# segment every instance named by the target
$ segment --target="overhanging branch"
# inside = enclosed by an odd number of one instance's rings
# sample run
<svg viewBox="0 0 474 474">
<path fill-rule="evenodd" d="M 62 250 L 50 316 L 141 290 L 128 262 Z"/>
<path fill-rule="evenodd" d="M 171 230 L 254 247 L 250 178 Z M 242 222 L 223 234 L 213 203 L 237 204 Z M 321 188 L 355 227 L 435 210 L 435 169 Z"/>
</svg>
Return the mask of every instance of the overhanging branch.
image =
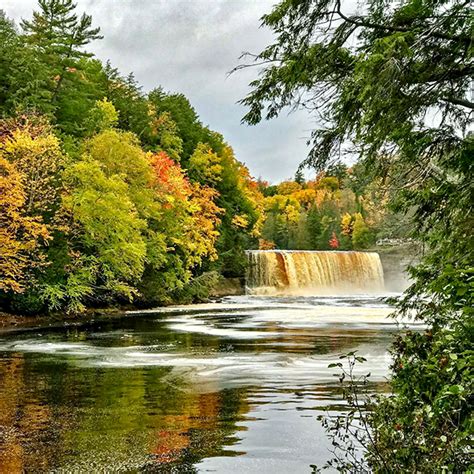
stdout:
<svg viewBox="0 0 474 474">
<path fill-rule="evenodd" d="M 341 0 L 336 0 L 336 12 L 341 18 L 347 22 L 357 26 L 371 29 L 375 29 L 396 32 L 412 32 L 414 28 L 397 27 L 389 25 L 384 25 L 376 23 L 365 21 L 363 17 L 357 16 L 346 16 L 341 10 Z M 472 38 L 466 35 L 456 36 L 451 35 L 439 32 L 440 31 L 432 31 L 426 32 L 426 36 L 430 36 L 439 39 L 461 42 L 469 44 L 472 42 Z"/>
<path fill-rule="evenodd" d="M 440 100 L 450 103 L 468 108 L 469 108 L 474 111 L 474 103 L 465 99 L 458 98 L 454 97 L 444 97 Z"/>
</svg>

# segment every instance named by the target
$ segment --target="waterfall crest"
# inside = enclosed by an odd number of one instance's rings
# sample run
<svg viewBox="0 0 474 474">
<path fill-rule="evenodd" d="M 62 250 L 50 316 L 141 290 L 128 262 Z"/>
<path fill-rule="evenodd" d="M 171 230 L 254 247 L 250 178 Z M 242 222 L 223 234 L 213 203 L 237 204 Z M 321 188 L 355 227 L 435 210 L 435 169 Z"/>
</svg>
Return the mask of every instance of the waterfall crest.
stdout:
<svg viewBox="0 0 474 474">
<path fill-rule="evenodd" d="M 300 293 L 323 294 L 347 292 L 352 293 L 364 293 L 379 292 L 384 289 L 384 279 L 382 266 L 379 255 L 375 252 L 337 251 L 302 251 L 280 250 L 258 250 L 247 252 L 249 260 L 249 267 L 247 273 L 247 285 L 249 293 L 258 294 L 296 294 Z"/>
</svg>

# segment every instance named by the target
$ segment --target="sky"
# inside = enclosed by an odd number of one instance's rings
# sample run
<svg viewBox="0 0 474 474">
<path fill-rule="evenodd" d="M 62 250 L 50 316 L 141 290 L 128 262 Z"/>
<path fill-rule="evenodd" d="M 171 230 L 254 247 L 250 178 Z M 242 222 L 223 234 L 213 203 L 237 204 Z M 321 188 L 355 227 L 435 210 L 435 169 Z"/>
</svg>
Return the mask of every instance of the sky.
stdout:
<svg viewBox="0 0 474 474">
<path fill-rule="evenodd" d="M 283 113 L 281 117 L 250 127 L 240 123 L 246 109 L 236 103 L 249 92 L 248 83 L 257 76 L 257 68 L 241 70 L 229 76 L 229 71 L 239 64 L 239 56 L 246 51 L 257 53 L 272 41 L 272 32 L 259 26 L 262 14 L 270 11 L 276 0 L 76 0 L 78 12 L 85 11 L 93 17 L 93 26 L 100 26 L 104 39 L 96 41 L 87 47 L 102 61 L 108 60 L 125 75 L 132 71 L 145 92 L 161 85 L 167 91 L 184 93 L 195 108 L 202 122 L 222 134 L 235 151 L 237 158 L 248 166 L 253 175 L 275 183 L 293 176 L 300 162 L 307 156 L 306 141 L 310 133 L 311 119 L 302 111 L 290 114 Z M 10 18 L 18 22 L 23 18 L 29 19 L 37 4 L 37 0 L 2 0 L 0 4 Z"/>
</svg>

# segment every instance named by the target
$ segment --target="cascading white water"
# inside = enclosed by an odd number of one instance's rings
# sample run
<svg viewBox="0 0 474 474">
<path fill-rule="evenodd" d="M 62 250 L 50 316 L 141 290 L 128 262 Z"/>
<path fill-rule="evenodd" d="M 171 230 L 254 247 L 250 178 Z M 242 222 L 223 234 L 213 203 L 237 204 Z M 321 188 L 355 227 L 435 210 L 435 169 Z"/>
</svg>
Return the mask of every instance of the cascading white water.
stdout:
<svg viewBox="0 0 474 474">
<path fill-rule="evenodd" d="M 374 252 L 336 251 L 301 251 L 279 250 L 260 250 L 256 251 L 248 251 L 249 267 L 247 274 L 247 287 L 249 292 L 253 294 L 296 294 L 300 293 L 322 294 L 348 292 L 353 293 L 371 293 L 383 291 L 384 287 L 384 281 L 383 270 L 379 255 Z"/>
</svg>

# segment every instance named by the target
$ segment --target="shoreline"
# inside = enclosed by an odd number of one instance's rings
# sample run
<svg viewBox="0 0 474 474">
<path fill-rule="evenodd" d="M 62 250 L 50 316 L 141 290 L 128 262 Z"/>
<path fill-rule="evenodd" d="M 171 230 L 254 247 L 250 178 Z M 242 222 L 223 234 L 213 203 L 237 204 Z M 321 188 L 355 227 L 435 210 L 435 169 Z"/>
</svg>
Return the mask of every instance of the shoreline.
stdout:
<svg viewBox="0 0 474 474">
<path fill-rule="evenodd" d="M 193 303 L 174 303 L 169 305 L 145 307 L 141 308 L 131 305 L 118 306 L 101 308 L 89 308 L 85 312 L 78 315 L 69 315 L 57 312 L 49 314 L 27 315 L 21 315 L 0 311 L 0 336 L 14 333 L 31 332 L 40 330 L 76 328 L 86 325 L 102 323 L 123 318 L 136 317 L 140 315 L 162 310 L 169 308 L 191 306 L 200 303 L 195 302 Z M 200 302 L 201 303 L 217 303 L 221 301 L 222 296 L 209 298 L 209 300 Z"/>
<path fill-rule="evenodd" d="M 0 336 L 12 333 L 21 332 L 50 329 L 59 329 L 71 327 L 78 327 L 99 321 L 105 321 L 118 318 L 127 314 L 128 308 L 105 308 L 89 310 L 78 316 L 68 315 L 59 313 L 32 315 L 20 315 L 4 312 L 0 312 Z"/>
<path fill-rule="evenodd" d="M 244 294 L 244 288 L 240 278 L 222 278 L 217 286 L 212 289 L 208 301 L 198 301 L 190 303 L 182 303 L 176 302 L 161 306 L 138 307 L 131 304 L 118 305 L 101 308 L 87 308 L 84 313 L 73 315 L 69 315 L 59 312 L 55 312 L 47 314 L 25 315 L 11 313 L 0 311 L 0 336 L 6 334 L 17 332 L 23 332 L 46 329 L 58 329 L 72 327 L 79 327 L 83 325 L 136 315 L 142 312 L 148 312 L 155 309 L 173 307 L 171 306 L 184 305 L 189 306 L 197 303 L 214 302 L 219 302 L 222 297 L 240 294 Z"/>
</svg>

